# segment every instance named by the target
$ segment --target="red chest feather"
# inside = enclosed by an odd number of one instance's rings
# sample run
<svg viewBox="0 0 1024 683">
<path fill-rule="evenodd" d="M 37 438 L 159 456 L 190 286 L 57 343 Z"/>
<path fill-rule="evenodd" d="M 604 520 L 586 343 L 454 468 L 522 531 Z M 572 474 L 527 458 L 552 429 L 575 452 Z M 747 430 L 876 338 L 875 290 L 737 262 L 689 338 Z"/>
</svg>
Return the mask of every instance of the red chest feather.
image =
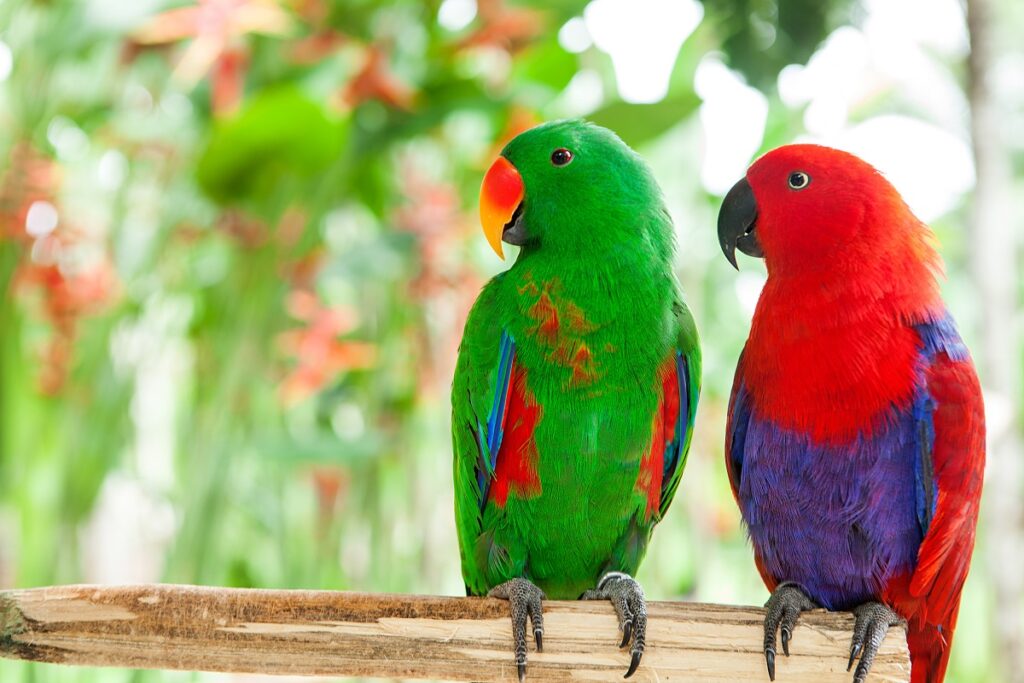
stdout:
<svg viewBox="0 0 1024 683">
<path fill-rule="evenodd" d="M 758 305 L 744 357 L 745 377 L 757 413 L 781 426 L 809 433 L 819 442 L 839 442 L 853 437 L 859 432 L 869 432 L 895 408 L 907 406 L 918 381 L 920 340 L 912 328 L 891 307 L 883 294 L 846 290 L 839 301 L 827 302 L 827 293 L 820 291 L 796 297 L 792 286 L 778 286 L 770 280 Z"/>
</svg>

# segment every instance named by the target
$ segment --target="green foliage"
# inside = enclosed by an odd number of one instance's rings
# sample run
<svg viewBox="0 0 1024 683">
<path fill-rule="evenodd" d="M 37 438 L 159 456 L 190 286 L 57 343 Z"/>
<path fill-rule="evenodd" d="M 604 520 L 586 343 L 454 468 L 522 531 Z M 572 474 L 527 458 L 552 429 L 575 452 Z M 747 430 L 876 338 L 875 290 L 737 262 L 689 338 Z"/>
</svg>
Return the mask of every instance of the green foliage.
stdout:
<svg viewBox="0 0 1024 683">
<path fill-rule="evenodd" d="M 265 194 L 281 183 L 288 183 L 290 187 L 299 187 L 327 169 L 341 151 L 343 128 L 341 123 L 332 119 L 320 104 L 303 95 L 293 87 L 279 87 L 260 92 L 236 117 L 215 124 L 210 139 L 198 160 L 196 174 L 199 185 L 209 196 L 222 203 L 238 202 Z"/>
<path fill-rule="evenodd" d="M 721 46 L 731 66 L 745 75 L 750 83 L 767 91 L 773 90 L 778 72 L 788 64 L 804 64 L 832 29 L 849 21 L 852 1 L 846 0 L 701 0 L 721 40 Z"/>
</svg>

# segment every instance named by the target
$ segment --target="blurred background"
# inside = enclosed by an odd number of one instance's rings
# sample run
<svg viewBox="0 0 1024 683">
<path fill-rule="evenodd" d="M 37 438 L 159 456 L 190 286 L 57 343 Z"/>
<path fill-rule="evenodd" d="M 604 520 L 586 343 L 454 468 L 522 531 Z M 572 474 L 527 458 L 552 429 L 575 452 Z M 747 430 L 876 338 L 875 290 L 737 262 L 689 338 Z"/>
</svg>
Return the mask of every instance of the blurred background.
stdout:
<svg viewBox="0 0 1024 683">
<path fill-rule="evenodd" d="M 0 588 L 79 582 L 183 582 L 219 585 L 461 594 L 452 511 L 449 388 L 464 316 L 484 281 L 502 268 L 477 230 L 476 195 L 483 172 L 508 138 L 541 120 L 580 115 L 612 128 L 652 162 L 679 231 L 678 272 L 704 339 L 705 383 L 694 447 L 674 507 L 657 532 L 640 576 L 650 598 L 761 604 L 766 599 L 721 465 L 725 402 L 764 272 L 748 258 L 737 276 L 718 252 L 714 227 L 720 197 L 760 152 L 798 139 L 849 148 L 880 167 L 939 236 L 948 271 L 945 294 L 984 377 L 990 433 L 989 473 L 979 540 L 963 603 L 949 681 L 1024 682 L 1024 462 L 1021 458 L 1021 203 L 1010 200 L 1024 189 L 1024 5 L 1019 0 L 429 0 L 199 0 L 0 0 Z M 253 681 L 257 677 L 51 668 L 3 661 L 0 680 L 38 682 Z"/>
</svg>

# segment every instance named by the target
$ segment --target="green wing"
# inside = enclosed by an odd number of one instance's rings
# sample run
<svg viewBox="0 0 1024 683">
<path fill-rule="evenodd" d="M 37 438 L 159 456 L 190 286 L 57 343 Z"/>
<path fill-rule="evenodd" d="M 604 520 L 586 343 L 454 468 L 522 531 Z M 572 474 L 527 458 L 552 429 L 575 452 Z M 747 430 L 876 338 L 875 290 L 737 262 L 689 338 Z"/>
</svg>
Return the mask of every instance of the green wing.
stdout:
<svg viewBox="0 0 1024 683">
<path fill-rule="evenodd" d="M 493 430 L 495 397 L 500 398 L 510 378 L 513 346 L 507 335 L 503 334 L 493 306 L 493 280 L 481 294 L 468 317 L 459 351 L 452 391 L 452 428 L 454 459 L 453 466 L 455 498 L 455 513 L 463 574 L 468 594 L 479 595 L 489 590 L 485 575 L 485 568 L 502 562 L 502 558 L 479 557 L 491 545 L 485 543 L 487 532 L 483 527 L 483 514 L 495 465 L 497 433 Z"/>
</svg>

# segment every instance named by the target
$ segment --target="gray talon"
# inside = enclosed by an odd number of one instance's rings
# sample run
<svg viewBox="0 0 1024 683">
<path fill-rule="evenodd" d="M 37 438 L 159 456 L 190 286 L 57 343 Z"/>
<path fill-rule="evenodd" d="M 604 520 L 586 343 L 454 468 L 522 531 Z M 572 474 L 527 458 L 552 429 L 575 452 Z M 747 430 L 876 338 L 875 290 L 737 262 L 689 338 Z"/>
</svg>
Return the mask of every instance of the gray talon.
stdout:
<svg viewBox="0 0 1024 683">
<path fill-rule="evenodd" d="M 537 651 L 541 653 L 543 642 L 543 617 L 541 601 L 545 599 L 544 593 L 526 578 L 514 578 L 489 590 L 487 596 L 509 600 L 512 623 L 515 658 L 520 683 L 525 682 L 527 655 L 526 624 L 528 616 L 533 630 Z"/>
<path fill-rule="evenodd" d="M 801 612 L 817 607 L 798 585 L 788 582 L 784 582 L 778 586 L 765 605 L 766 613 L 764 624 L 764 638 L 763 647 L 768 672 L 770 680 L 775 681 L 776 631 L 781 632 L 782 649 L 785 656 L 789 656 L 789 646 L 793 636 L 793 632 Z"/>
<path fill-rule="evenodd" d="M 610 600 L 615 608 L 623 635 L 620 648 L 626 647 L 631 641 L 631 660 L 625 678 L 632 676 L 639 666 L 645 649 L 647 617 L 645 597 L 641 586 L 630 576 L 621 572 L 609 572 L 600 580 L 596 589 L 587 591 L 581 598 L 588 600 Z"/>
<path fill-rule="evenodd" d="M 859 655 L 860 660 L 854 673 L 853 683 L 864 683 L 868 675 L 874 659 L 890 627 L 902 623 L 902 618 L 887 606 L 877 602 L 870 602 L 861 605 L 853 610 L 856 619 L 851 646 L 851 652 L 847 671 L 851 668 L 853 663 Z"/>
</svg>

